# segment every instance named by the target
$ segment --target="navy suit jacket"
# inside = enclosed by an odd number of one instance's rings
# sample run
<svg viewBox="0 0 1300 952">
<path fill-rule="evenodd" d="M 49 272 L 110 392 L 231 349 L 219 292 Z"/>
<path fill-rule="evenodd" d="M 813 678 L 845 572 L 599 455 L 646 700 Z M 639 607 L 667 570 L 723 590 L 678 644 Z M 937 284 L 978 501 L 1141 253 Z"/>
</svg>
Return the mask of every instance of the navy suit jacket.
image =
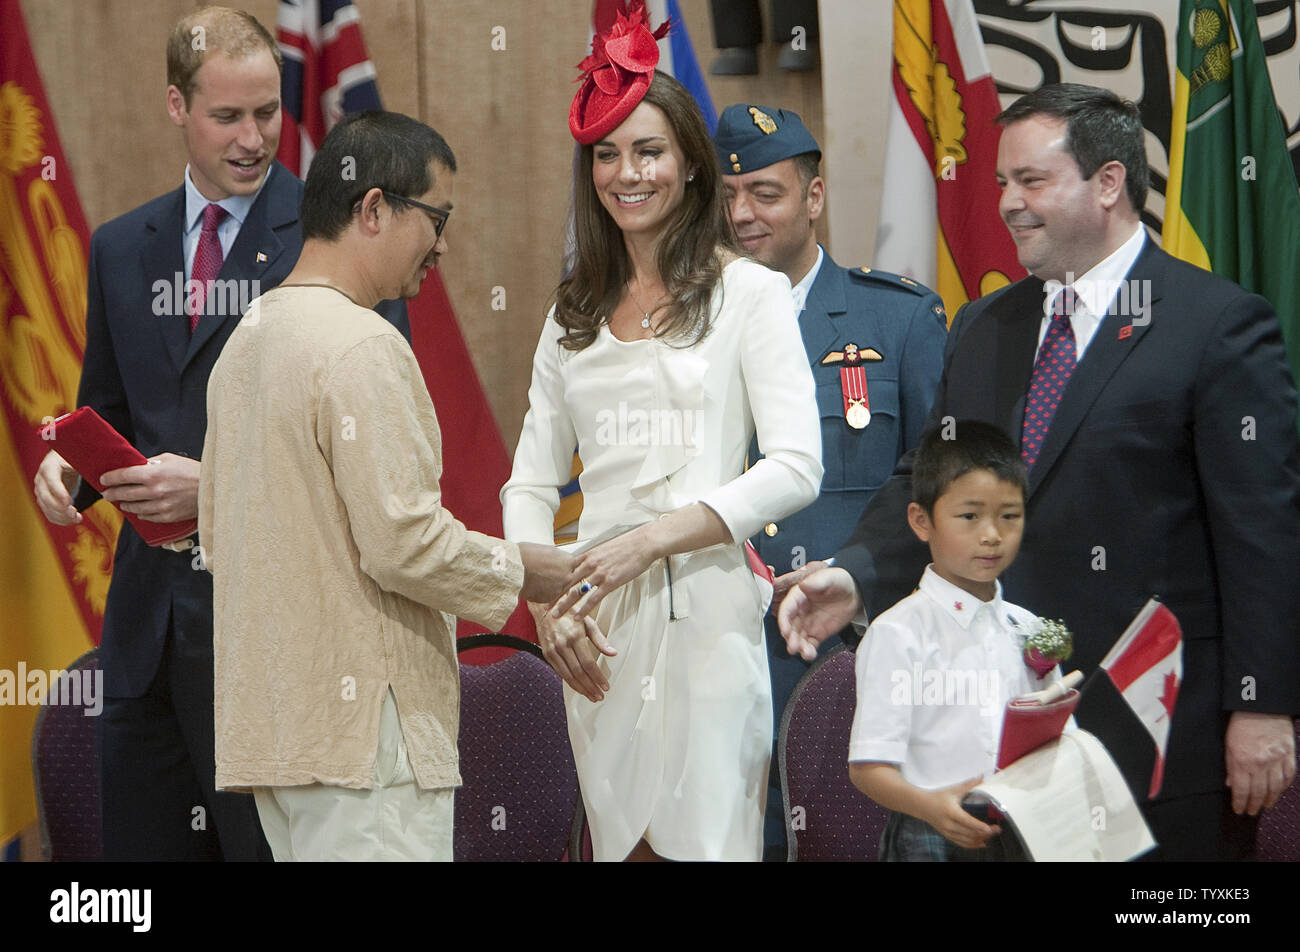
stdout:
<svg viewBox="0 0 1300 952">
<path fill-rule="evenodd" d="M 816 396 L 821 424 L 824 474 L 818 499 L 813 504 L 758 533 L 752 540 L 761 557 L 781 575 L 792 570 L 797 553 L 807 561 L 827 558 L 844 542 L 875 491 L 888 479 L 902 453 L 918 444 L 940 377 L 947 326 L 940 297 L 920 285 L 883 271 L 841 268 L 826 254 L 810 289 L 798 322 L 816 385 Z M 863 361 L 871 418 L 865 429 L 853 429 L 846 421 L 840 370 L 842 364 L 822 364 L 822 359 L 850 343 L 877 351 L 884 359 Z M 750 459 L 758 458 L 757 444 L 750 449 Z"/>
<path fill-rule="evenodd" d="M 1276 316 L 1267 302 L 1230 282 L 1167 255 L 1148 241 L 1127 279 L 1150 306 L 1146 318 L 1113 312 L 1104 318 L 1065 390 L 1029 480 L 1025 527 L 1019 556 L 1002 578 L 1006 598 L 1040 615 L 1063 619 L 1076 635 L 1071 666 L 1090 674 L 1150 596 L 1159 596 L 1180 620 L 1184 640 L 1184 678 L 1174 710 L 1163 788 L 1157 799 L 1223 790 L 1225 779 L 1223 739 L 1229 712 L 1300 713 L 1300 458 L 1296 426 L 1297 399 Z M 1043 313 L 1044 284 L 1033 276 L 964 306 L 952 324 L 929 427 L 946 417 L 979 419 L 1003 427 L 1017 442 Z M 929 554 L 905 525 L 913 453 L 908 453 L 835 559 L 854 576 L 870 615 L 878 614 L 914 588 Z M 1107 725 L 1088 718 L 1081 704 L 1078 723 L 1100 735 Z M 1154 758 L 1154 744 L 1144 738 L 1147 771 Z"/>
<path fill-rule="evenodd" d="M 91 406 L 147 457 L 169 452 L 198 460 L 202 454 L 206 424 L 206 391 L 210 371 L 239 318 L 240 294 L 231 294 L 222 312 L 203 315 L 191 337 L 185 313 L 176 313 L 175 283 L 184 280 L 183 243 L 185 192 L 183 186 L 99 227 L 92 237 L 89 256 L 86 345 L 77 405 Z M 119 536 L 104 620 L 101 651 L 107 696 L 136 698 L 146 692 L 158 666 L 171 617 L 179 641 L 211 645 L 212 589 L 210 573 L 194 568 L 196 556 L 148 546 L 125 521 Z M 242 303 L 278 285 L 294 266 L 302 247 L 299 211 L 304 184 L 275 161 L 226 258 L 218 281 L 248 282 Z M 385 315 L 410 339 L 405 307 L 400 304 Z M 82 510 L 99 496 L 84 482 L 73 503 Z"/>
</svg>

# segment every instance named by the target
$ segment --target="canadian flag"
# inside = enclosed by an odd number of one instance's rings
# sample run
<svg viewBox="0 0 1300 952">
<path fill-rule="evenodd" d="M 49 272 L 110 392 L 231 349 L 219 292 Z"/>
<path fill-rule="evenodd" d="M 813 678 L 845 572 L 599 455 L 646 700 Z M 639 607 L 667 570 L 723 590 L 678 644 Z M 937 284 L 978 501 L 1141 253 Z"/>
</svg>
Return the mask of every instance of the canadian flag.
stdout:
<svg viewBox="0 0 1300 952">
<path fill-rule="evenodd" d="M 1148 796 L 1153 798 L 1161 789 L 1169 731 L 1182 674 L 1182 643 L 1181 628 L 1174 614 L 1160 602 L 1150 599 L 1103 660 L 1100 665 L 1152 736 L 1158 750 Z"/>
</svg>

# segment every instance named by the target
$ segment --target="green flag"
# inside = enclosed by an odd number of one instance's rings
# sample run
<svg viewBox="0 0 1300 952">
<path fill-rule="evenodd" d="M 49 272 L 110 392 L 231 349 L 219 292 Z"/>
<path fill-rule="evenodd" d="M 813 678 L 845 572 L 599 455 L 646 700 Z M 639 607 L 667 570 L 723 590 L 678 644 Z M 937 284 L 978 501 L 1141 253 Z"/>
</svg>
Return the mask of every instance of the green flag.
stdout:
<svg viewBox="0 0 1300 952">
<path fill-rule="evenodd" d="M 1180 0 L 1169 182 L 1162 242 L 1166 252 L 1224 276 L 1271 301 L 1281 323 L 1293 376 L 1300 377 L 1300 192 L 1286 145 L 1283 122 L 1276 106 L 1253 4 L 1247 0 Z"/>
</svg>

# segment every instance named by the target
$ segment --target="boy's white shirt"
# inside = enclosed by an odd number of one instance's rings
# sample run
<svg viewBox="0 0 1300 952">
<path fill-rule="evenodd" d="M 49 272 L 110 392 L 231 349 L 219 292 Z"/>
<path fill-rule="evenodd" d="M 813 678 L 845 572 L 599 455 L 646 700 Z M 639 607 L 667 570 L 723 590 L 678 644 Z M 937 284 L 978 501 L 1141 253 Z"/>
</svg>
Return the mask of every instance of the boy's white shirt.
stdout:
<svg viewBox="0 0 1300 952">
<path fill-rule="evenodd" d="M 999 581 L 993 599 L 986 603 L 942 578 L 928 565 L 918 590 L 875 619 L 856 652 L 857 705 L 852 726 L 848 760 L 894 763 L 908 782 L 921 789 L 938 789 L 994 772 L 1005 707 L 1009 699 L 1044 687 L 1058 675 L 1057 671 L 1038 680 L 1023 661 L 1020 634 L 1035 631 L 1037 616 L 1003 599 Z"/>
</svg>

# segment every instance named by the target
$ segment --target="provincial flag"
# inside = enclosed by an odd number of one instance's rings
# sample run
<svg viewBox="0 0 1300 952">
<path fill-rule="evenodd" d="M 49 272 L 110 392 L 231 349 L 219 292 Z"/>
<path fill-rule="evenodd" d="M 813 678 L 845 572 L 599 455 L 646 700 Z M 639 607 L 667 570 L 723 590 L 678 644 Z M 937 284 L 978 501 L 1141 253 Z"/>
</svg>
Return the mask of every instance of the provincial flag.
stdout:
<svg viewBox="0 0 1300 952">
<path fill-rule="evenodd" d="M 49 420 L 75 408 L 85 341 L 88 230 L 33 56 L 19 0 L 0 0 L 0 499 L 0 601 L 5 614 L 0 643 L 0 672 L 62 670 L 99 640 L 121 514 L 112 506 L 93 506 L 78 526 L 56 527 L 46 521 L 34 501 L 32 478 L 53 443 L 42 438 Z M 37 818 L 31 766 L 31 735 L 38 709 L 23 702 L 0 704 L 0 844 L 8 840 Z M 30 685 L 13 684 L 18 696 Z"/>
<path fill-rule="evenodd" d="M 437 413 L 442 436 L 444 469 L 440 482 L 443 505 L 468 528 L 500 537 L 503 531 L 498 494 L 509 475 L 510 463 L 501 434 L 476 372 L 439 270 L 433 269 L 425 278 L 420 295 L 408 303 L 413 349 Z M 278 159 L 301 178 L 305 178 L 314 153 L 329 130 L 346 114 L 381 107 L 374 66 L 368 58 L 357 11 L 350 0 L 281 0 L 276 38 L 284 58 L 282 93 L 285 114 Z M 535 641 L 535 629 L 526 609 L 521 604 L 507 623 L 505 632 Z M 457 634 L 462 636 L 482 631 L 482 627 L 461 620 Z M 475 652 L 475 663 L 494 661 L 499 652 Z"/>
<path fill-rule="evenodd" d="M 1100 664 L 1123 698 L 1152 736 L 1157 750 L 1148 796 L 1153 799 L 1161 788 L 1169 733 L 1182 674 L 1182 629 L 1172 611 L 1152 598 L 1146 604 Z"/>
<path fill-rule="evenodd" d="M 894 0 L 894 58 L 890 114 L 885 153 L 881 214 L 874 261 L 878 267 L 911 277 L 941 294 L 947 315 L 955 315 L 961 305 L 1025 276 L 1009 233 L 998 213 L 999 192 L 995 175 L 999 128 L 994 121 L 1001 108 L 971 0 Z"/>
<path fill-rule="evenodd" d="M 1166 252 L 1225 277 L 1269 300 L 1280 319 L 1293 376 L 1300 377 L 1300 271 L 1295 264 L 1300 242 L 1300 192 L 1270 80 L 1253 2 L 1238 0 L 1180 0 L 1169 178 L 1162 243 Z"/>
</svg>

